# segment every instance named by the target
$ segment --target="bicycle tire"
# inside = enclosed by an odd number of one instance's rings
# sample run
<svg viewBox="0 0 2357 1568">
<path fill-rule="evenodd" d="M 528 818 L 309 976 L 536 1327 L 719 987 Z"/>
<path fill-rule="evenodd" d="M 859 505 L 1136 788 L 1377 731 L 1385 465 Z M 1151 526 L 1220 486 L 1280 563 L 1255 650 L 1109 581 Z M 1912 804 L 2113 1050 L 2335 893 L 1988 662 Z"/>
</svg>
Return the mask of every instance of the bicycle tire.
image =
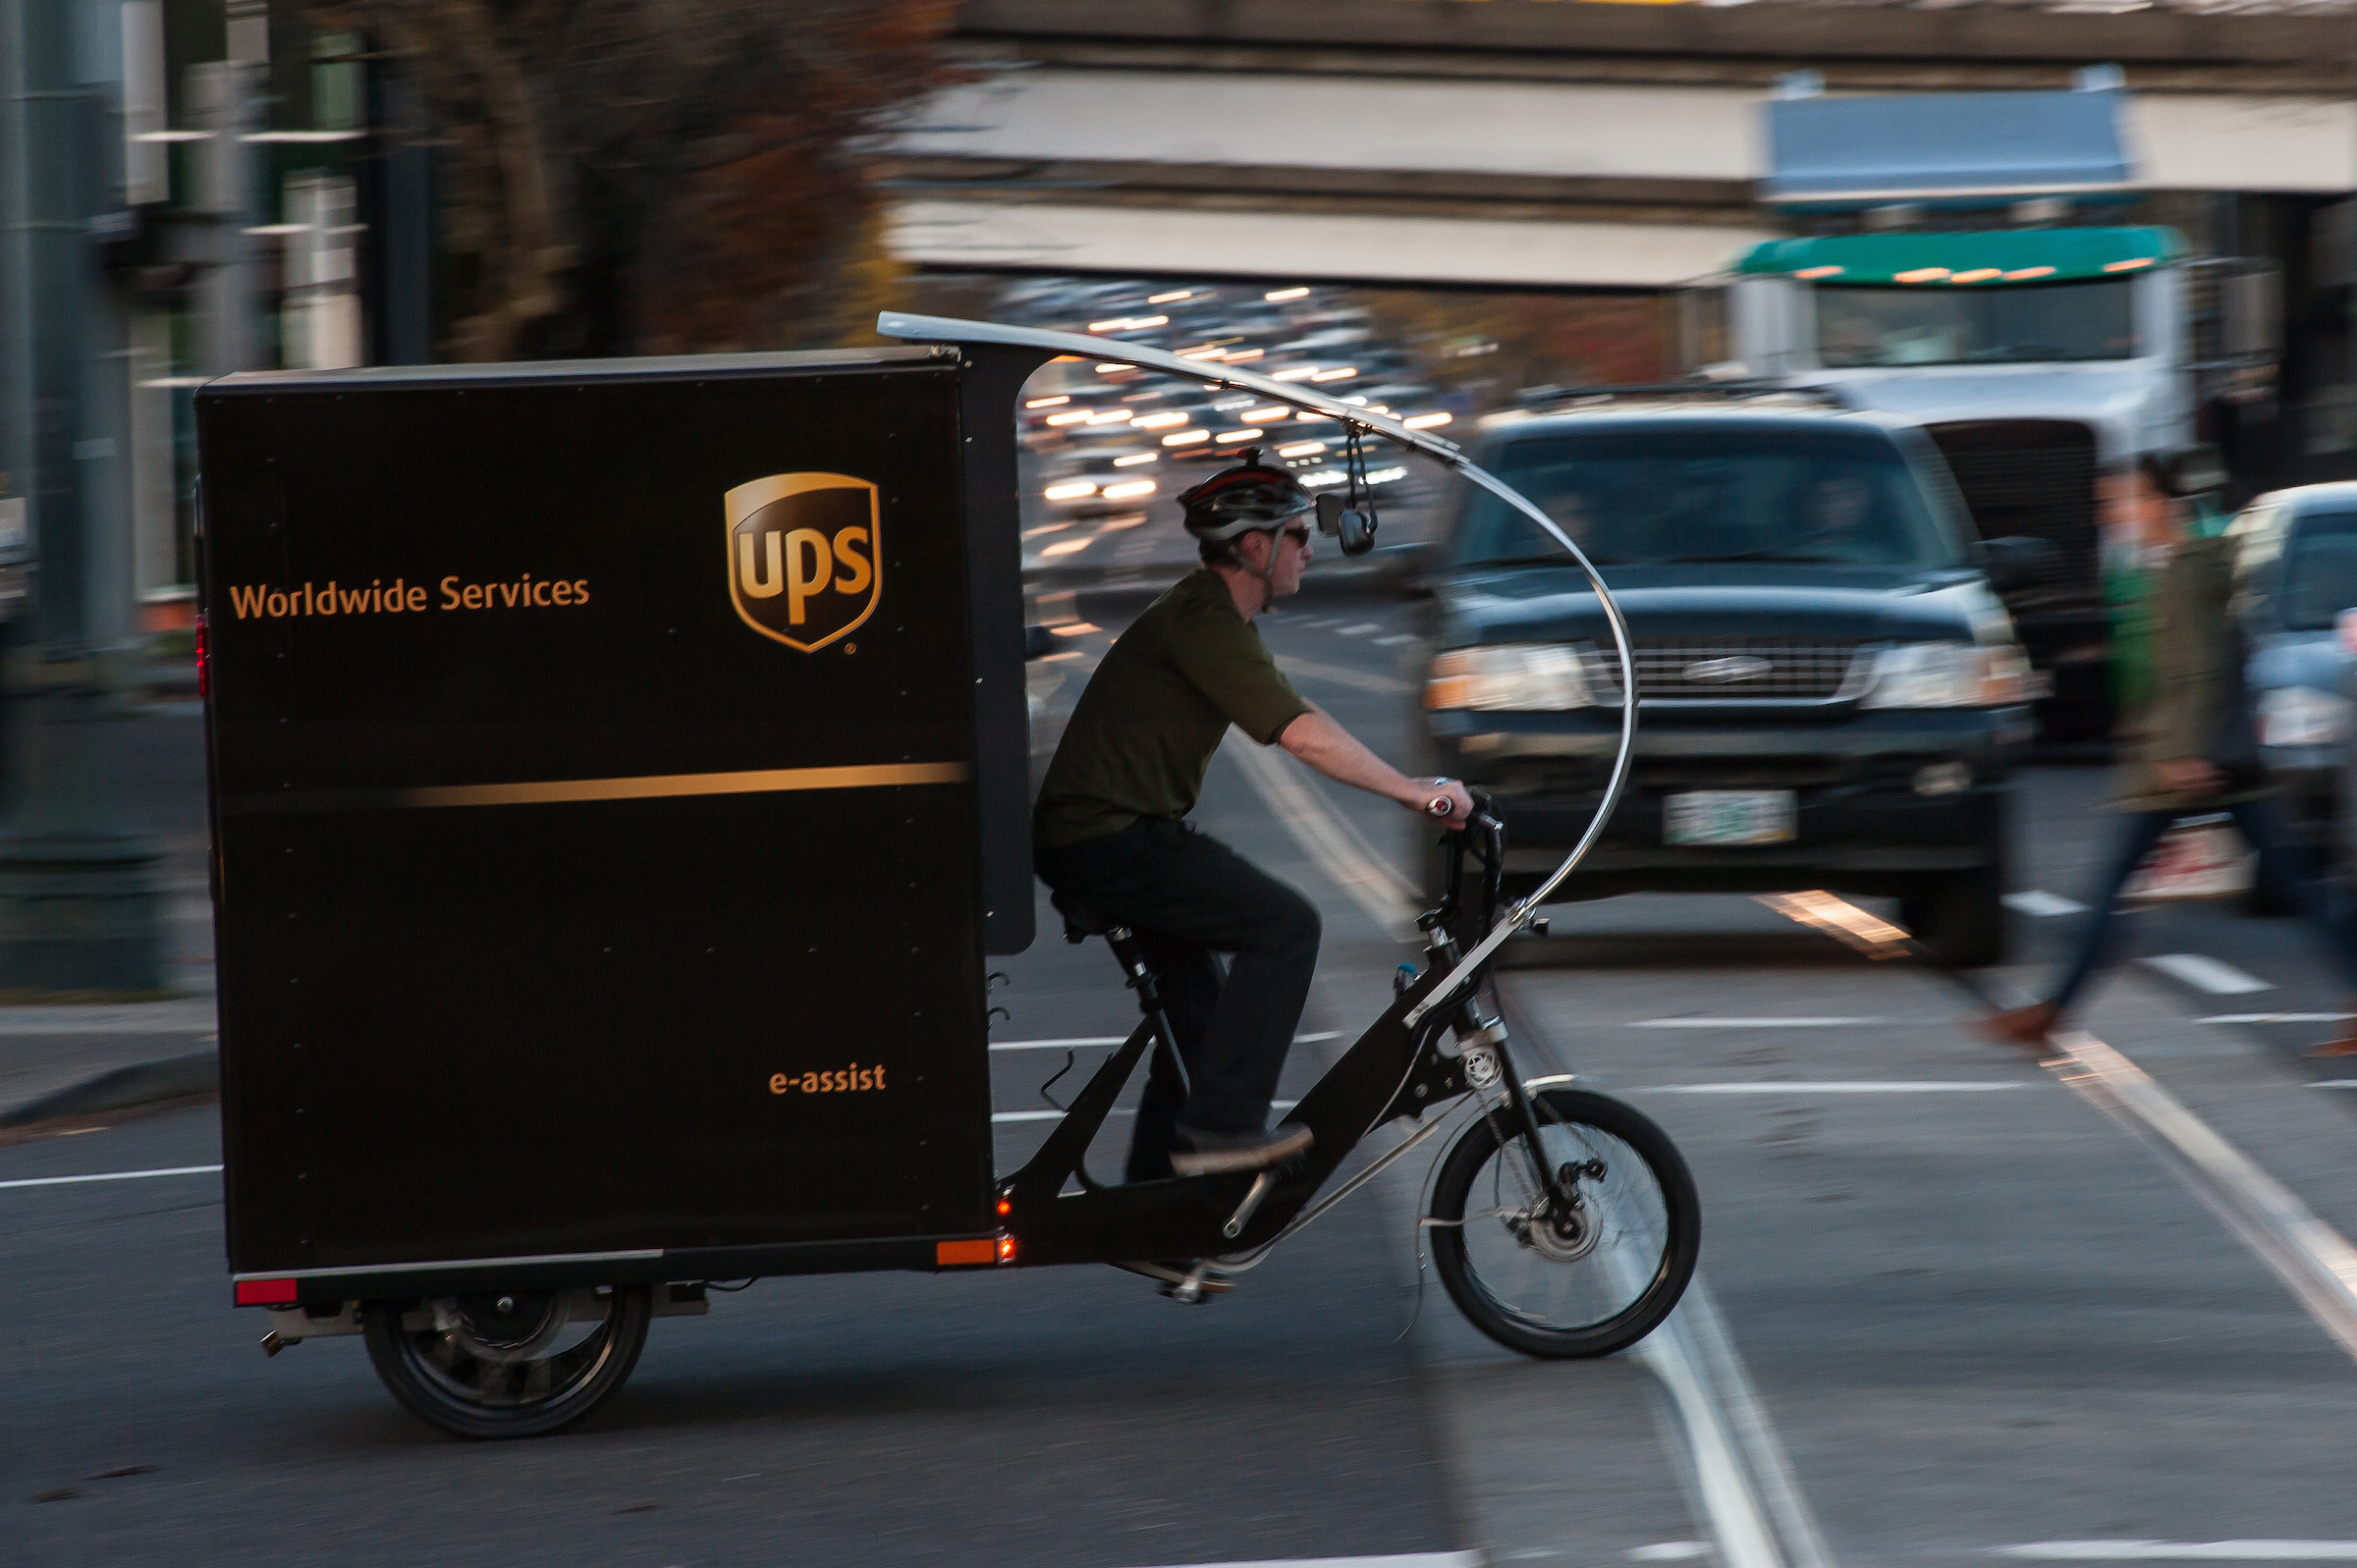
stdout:
<svg viewBox="0 0 2357 1568">
<path fill-rule="evenodd" d="M 1534 1226 L 1547 1224 L 1544 1207 L 1529 1194 L 1527 1165 L 1510 1107 L 1503 1103 L 1467 1125 L 1451 1146 L 1435 1182 L 1428 1220 L 1435 1267 L 1453 1303 L 1478 1329 L 1507 1348 L 1541 1359 L 1583 1359 L 1611 1354 L 1642 1339 L 1671 1313 L 1691 1278 L 1700 1246 L 1700 1209 L 1691 1175 L 1668 1135 L 1636 1109 L 1599 1094 L 1564 1087 L 1530 1092 L 1550 1162 L 1573 1159 L 1602 1162 L 1605 1174 L 1578 1179 L 1593 1235 L 1584 1252 L 1558 1227 L 1532 1238 Z M 1609 1303 L 1628 1298 L 1588 1321 L 1559 1322 L 1507 1298 L 1552 1288 Z M 1493 1184 L 1486 1207 L 1466 1215 L 1486 1176 Z M 1504 1175 L 1516 1172 L 1515 1203 L 1507 1201 Z M 1635 1182 L 1627 1162 L 1633 1159 L 1646 1176 Z M 1518 1285 L 1507 1277 L 1526 1275 L 1536 1285 Z"/>
</svg>

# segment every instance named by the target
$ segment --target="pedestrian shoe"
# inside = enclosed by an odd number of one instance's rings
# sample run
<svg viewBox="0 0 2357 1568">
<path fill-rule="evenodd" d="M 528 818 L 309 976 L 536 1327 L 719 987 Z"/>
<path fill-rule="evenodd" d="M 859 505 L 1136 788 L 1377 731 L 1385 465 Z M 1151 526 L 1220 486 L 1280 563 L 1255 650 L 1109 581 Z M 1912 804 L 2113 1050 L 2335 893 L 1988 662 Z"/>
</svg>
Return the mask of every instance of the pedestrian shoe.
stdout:
<svg viewBox="0 0 2357 1568">
<path fill-rule="evenodd" d="M 2357 1055 L 2357 1004 L 2353 1004 L 2351 1020 L 2344 1023 L 2341 1033 L 2336 1037 L 2309 1048 L 2302 1054 L 2309 1058 L 2328 1058 Z"/>
<path fill-rule="evenodd" d="M 2000 1012 L 1981 1020 L 1980 1027 L 1984 1033 L 2004 1044 L 2039 1049 L 2045 1047 L 2049 1035 L 2059 1019 L 2059 1009 L 2050 1002 L 2040 1002 Z"/>
<path fill-rule="evenodd" d="M 1288 1122 L 1271 1131 L 1228 1132 L 1194 1129 L 1179 1124 L 1171 1160 L 1177 1175 L 1187 1176 L 1259 1170 L 1277 1165 L 1310 1149 L 1315 1139 L 1310 1128 Z"/>
</svg>

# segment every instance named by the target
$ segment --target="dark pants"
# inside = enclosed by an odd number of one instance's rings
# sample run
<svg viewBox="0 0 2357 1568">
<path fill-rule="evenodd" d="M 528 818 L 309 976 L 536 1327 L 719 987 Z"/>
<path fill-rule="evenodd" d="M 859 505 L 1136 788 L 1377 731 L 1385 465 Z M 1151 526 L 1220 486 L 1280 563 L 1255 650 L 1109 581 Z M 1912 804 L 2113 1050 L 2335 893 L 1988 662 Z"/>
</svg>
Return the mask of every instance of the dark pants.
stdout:
<svg viewBox="0 0 2357 1568">
<path fill-rule="evenodd" d="M 2334 919 L 2325 892 L 2314 878 L 2313 857 L 2288 840 L 2281 805 L 2272 798 L 2265 797 L 2220 808 L 2231 815 L 2250 846 L 2260 851 L 2259 875 L 2280 877 L 2285 885 L 2276 891 L 2306 918 L 2330 966 L 2346 982 L 2357 987 L 2357 949 L 2353 949 L 2346 930 Z M 2106 882 L 2092 900 L 2074 960 L 2049 1001 L 2064 1010 L 2107 955 L 2118 893 L 2168 829 L 2193 811 L 2162 810 L 2123 814 L 2119 839 Z"/>
<path fill-rule="evenodd" d="M 1174 1123 L 1222 1132 L 1261 1131 L 1313 978 L 1322 926 L 1316 909 L 1300 894 L 1180 820 L 1148 820 L 1095 839 L 1035 851 L 1035 868 L 1050 888 L 1131 929 L 1152 971 L 1192 1084 L 1188 1093 L 1159 1052 L 1154 1052 L 1127 1162 L 1127 1180 L 1168 1177 Z M 1232 955 L 1224 979 L 1218 954 Z"/>
</svg>

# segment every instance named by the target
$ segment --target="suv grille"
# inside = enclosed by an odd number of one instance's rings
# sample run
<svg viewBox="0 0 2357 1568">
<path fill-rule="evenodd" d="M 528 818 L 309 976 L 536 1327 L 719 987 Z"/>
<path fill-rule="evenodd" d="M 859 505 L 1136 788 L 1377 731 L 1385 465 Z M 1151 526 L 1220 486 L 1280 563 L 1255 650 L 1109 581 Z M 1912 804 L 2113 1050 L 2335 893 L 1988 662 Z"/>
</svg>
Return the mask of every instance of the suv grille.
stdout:
<svg viewBox="0 0 2357 1568">
<path fill-rule="evenodd" d="M 1841 695 L 1862 644 L 1858 639 L 1828 641 L 1766 638 L 1688 641 L 1636 638 L 1632 649 L 1638 673 L 1640 700 L 1748 700 L 1824 701 Z M 1607 649 L 1592 648 L 1587 655 L 1587 669 L 1595 688 L 1617 702 L 1619 694 L 1618 662 Z"/>
</svg>

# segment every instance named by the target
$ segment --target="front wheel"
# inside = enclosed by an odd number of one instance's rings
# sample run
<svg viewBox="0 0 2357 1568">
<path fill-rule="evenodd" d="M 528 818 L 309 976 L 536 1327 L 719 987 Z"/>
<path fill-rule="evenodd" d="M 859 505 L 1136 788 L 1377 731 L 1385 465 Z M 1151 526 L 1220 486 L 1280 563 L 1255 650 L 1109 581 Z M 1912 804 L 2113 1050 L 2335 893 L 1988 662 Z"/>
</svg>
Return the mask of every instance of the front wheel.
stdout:
<svg viewBox="0 0 2357 1568">
<path fill-rule="evenodd" d="M 370 1358 L 392 1394 L 412 1413 L 445 1432 L 466 1438 L 520 1437 L 554 1433 L 584 1419 L 620 1389 L 641 1353 L 651 1313 L 650 1294 L 644 1285 L 531 1292 L 500 1292 L 368 1304 L 363 1316 Z"/>
<path fill-rule="evenodd" d="M 1529 1094 L 1547 1165 L 1577 1198 L 1574 1206 L 1559 1213 L 1536 1170 L 1511 1103 L 1502 1102 L 1466 1126 L 1447 1155 L 1434 1188 L 1429 1220 L 1435 1266 L 1452 1299 L 1475 1326 L 1508 1348 L 1543 1359 L 1609 1355 L 1641 1339 L 1668 1317 L 1693 1274 L 1701 1217 L 1691 1175 L 1666 1133 L 1635 1109 L 1598 1094 L 1566 1088 L 1544 1088 Z"/>
</svg>

